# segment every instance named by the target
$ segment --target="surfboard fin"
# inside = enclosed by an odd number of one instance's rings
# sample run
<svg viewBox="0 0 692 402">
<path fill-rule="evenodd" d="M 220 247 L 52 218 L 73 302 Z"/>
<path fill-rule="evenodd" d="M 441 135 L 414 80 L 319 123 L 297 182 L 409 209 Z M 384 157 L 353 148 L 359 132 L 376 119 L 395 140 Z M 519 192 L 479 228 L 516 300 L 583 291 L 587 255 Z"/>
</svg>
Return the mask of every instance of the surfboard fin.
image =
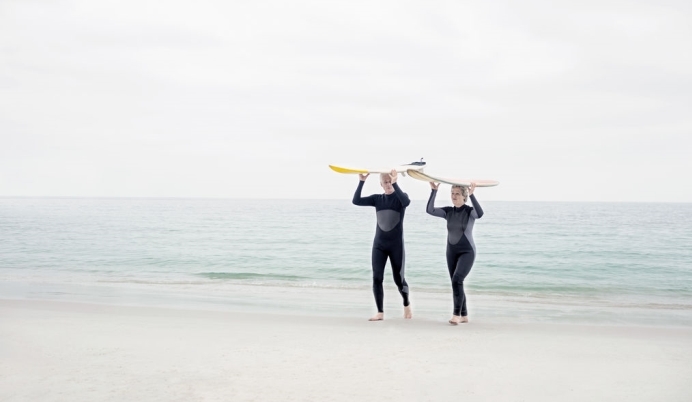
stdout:
<svg viewBox="0 0 692 402">
<path fill-rule="evenodd" d="M 425 166 L 426 164 L 427 163 L 423 161 L 423 158 L 421 158 L 420 161 L 419 161 L 408 163 L 408 165 L 419 166 Z"/>
<path fill-rule="evenodd" d="M 408 165 L 415 166 L 425 166 L 426 164 L 426 162 L 424 162 L 422 157 L 421 156 L 420 161 L 415 161 L 408 164 Z M 402 174 L 405 178 L 406 175 L 406 172 L 402 172 Z M 421 171 L 424 169 L 419 169 L 417 170 Z"/>
</svg>

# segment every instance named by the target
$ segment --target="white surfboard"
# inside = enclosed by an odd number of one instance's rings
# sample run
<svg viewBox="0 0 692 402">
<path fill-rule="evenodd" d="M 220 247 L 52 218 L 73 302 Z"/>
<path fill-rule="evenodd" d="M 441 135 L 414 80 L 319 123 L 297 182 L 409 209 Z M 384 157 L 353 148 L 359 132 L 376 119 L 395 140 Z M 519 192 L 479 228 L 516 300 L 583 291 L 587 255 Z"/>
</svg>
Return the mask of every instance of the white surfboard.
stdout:
<svg viewBox="0 0 692 402">
<path fill-rule="evenodd" d="M 426 162 L 421 161 L 419 162 L 413 162 L 410 164 L 405 164 L 396 166 L 376 168 L 362 168 L 348 167 L 336 165 L 328 165 L 333 171 L 344 174 L 358 174 L 381 173 L 390 173 L 392 169 L 396 170 L 399 173 L 405 173 L 409 171 L 422 171 L 426 164 Z"/>
<path fill-rule="evenodd" d="M 493 180 L 471 179 L 462 179 L 431 175 L 418 170 L 411 170 L 406 172 L 410 175 L 409 176 L 415 179 L 427 182 L 436 182 L 466 187 L 470 187 L 472 182 L 476 183 L 476 187 L 488 187 L 497 186 L 500 182 Z"/>
</svg>

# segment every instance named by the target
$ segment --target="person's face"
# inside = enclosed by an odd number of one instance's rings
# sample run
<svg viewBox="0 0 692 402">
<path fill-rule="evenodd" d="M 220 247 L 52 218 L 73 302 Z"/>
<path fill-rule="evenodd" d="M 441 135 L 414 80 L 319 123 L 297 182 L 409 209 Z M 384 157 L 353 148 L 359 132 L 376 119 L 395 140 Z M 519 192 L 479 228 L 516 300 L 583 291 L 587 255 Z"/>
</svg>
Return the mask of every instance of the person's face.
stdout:
<svg viewBox="0 0 692 402">
<path fill-rule="evenodd" d="M 453 203 L 455 207 L 459 207 L 463 205 L 464 203 L 464 197 L 461 189 L 459 188 L 452 188 L 451 193 L 451 198 Z"/>
<path fill-rule="evenodd" d="M 387 195 L 391 194 L 395 191 L 392 184 L 391 177 L 387 176 L 382 178 L 380 182 L 382 187 Z"/>
</svg>

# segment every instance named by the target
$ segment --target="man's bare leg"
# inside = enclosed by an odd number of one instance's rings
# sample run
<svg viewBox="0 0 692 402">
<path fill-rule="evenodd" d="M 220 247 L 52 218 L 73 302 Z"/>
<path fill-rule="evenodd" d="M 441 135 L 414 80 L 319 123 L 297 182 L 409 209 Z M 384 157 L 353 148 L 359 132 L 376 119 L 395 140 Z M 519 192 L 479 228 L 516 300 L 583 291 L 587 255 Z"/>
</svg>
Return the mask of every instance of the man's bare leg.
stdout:
<svg viewBox="0 0 692 402">
<path fill-rule="evenodd" d="M 377 313 L 377 314 L 370 318 L 369 321 L 382 321 L 384 317 L 384 314 L 382 313 Z"/>
<path fill-rule="evenodd" d="M 411 319 L 412 317 L 412 310 L 410 305 L 404 307 L 404 318 L 407 319 Z"/>
</svg>

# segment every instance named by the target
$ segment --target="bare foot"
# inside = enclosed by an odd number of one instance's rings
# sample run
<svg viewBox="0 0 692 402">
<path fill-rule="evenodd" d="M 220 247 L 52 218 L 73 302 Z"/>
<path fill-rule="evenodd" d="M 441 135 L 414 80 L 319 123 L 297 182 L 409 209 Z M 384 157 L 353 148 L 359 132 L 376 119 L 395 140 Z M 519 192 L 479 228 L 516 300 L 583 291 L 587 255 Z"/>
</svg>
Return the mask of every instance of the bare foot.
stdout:
<svg viewBox="0 0 692 402">
<path fill-rule="evenodd" d="M 404 318 L 407 319 L 412 319 L 412 310 L 410 305 L 404 307 Z"/>
<path fill-rule="evenodd" d="M 377 313 L 377 314 L 370 318 L 369 321 L 382 321 L 384 317 L 384 314 L 382 313 Z"/>
<path fill-rule="evenodd" d="M 455 315 L 453 315 L 452 319 L 449 320 L 449 323 L 453 325 L 458 325 L 461 321 L 462 323 L 462 317 Z"/>
<path fill-rule="evenodd" d="M 462 316 L 460 322 L 461 323 L 468 323 L 469 321 L 467 316 Z"/>
</svg>

